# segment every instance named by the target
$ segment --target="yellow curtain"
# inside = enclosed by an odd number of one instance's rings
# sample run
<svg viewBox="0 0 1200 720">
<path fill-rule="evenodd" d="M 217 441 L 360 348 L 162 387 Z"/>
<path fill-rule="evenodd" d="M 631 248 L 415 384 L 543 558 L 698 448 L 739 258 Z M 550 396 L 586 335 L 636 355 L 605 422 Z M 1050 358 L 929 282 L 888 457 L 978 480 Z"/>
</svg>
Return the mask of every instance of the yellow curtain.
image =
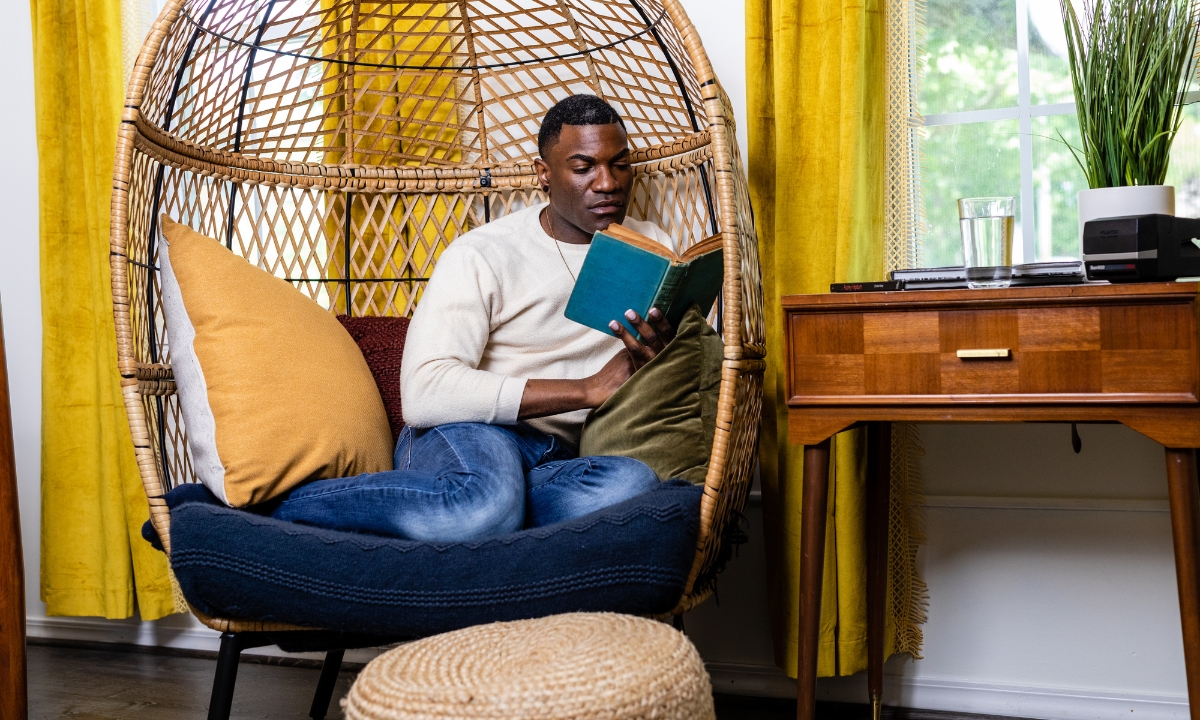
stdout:
<svg viewBox="0 0 1200 720">
<path fill-rule="evenodd" d="M 140 528 L 148 515 L 119 386 L 109 278 L 109 208 L 116 137 L 123 97 L 120 0 L 32 0 L 37 121 L 43 358 L 41 595 L 50 615 L 85 615 L 123 618 L 133 615 L 135 597 L 142 619 L 154 619 L 175 611 L 165 557 L 140 538 Z"/>
<path fill-rule="evenodd" d="M 777 662 L 793 677 L 796 672 L 798 620 L 800 511 L 802 448 L 787 442 L 783 334 L 779 300 L 782 295 L 827 292 L 830 282 L 882 279 L 883 271 L 885 59 L 884 0 L 746 0 L 750 186 L 762 254 L 768 345 L 761 461 L 768 557 L 768 583 Z M 823 676 L 852 674 L 866 668 L 864 435 L 854 430 L 834 439 L 818 671 Z M 887 632 L 885 654 L 891 654 L 892 632 Z M 795 491 L 781 493 L 782 483 Z"/>
</svg>

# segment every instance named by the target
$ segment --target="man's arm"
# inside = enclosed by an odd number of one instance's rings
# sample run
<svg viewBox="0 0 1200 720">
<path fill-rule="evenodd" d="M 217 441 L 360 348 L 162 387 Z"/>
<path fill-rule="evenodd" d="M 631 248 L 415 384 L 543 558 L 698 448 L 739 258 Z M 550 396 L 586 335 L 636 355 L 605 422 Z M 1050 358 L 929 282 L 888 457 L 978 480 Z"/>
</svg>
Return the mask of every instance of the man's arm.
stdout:
<svg viewBox="0 0 1200 720">
<path fill-rule="evenodd" d="M 586 378 L 575 380 L 530 379 L 526 382 L 521 401 L 519 419 L 534 418 L 597 407 L 615 392 L 633 372 L 633 362 L 628 352 L 622 349 L 608 361 L 598 373 Z"/>
<path fill-rule="evenodd" d="M 551 380 L 512 378 L 476 369 L 490 334 L 489 307 L 499 282 L 476 252 L 453 245 L 445 251 L 427 287 L 409 329 L 401 375 L 406 420 L 415 427 L 428 427 L 449 422 L 485 422 L 506 424 L 525 419 L 597 407 L 610 397 L 633 372 L 658 354 L 675 333 L 658 310 L 651 310 L 648 323 L 630 310 L 626 316 L 645 341 L 639 342 L 614 320 L 616 334 L 626 346 L 597 373 L 587 378 L 572 380 Z M 444 323 L 448 317 L 456 318 L 452 328 Z"/>
<path fill-rule="evenodd" d="M 601 370 L 592 376 L 577 380 L 555 380 L 531 379 L 526 382 L 521 400 L 519 419 L 527 419 L 597 407 L 610 397 L 635 371 L 655 357 L 674 336 L 674 330 L 655 307 L 648 313 L 650 324 L 630 309 L 625 315 L 637 329 L 645 342 L 640 342 L 625 330 L 622 324 L 614 320 L 610 326 L 626 346 L 609 360 Z"/>
<path fill-rule="evenodd" d="M 401 372 L 401 387 L 406 421 L 418 429 L 453 422 L 516 423 L 525 381 L 477 369 L 490 335 L 490 310 L 499 291 L 499 282 L 478 252 L 468 246 L 455 243 L 445 250 L 429 281 L 409 328 Z"/>
</svg>

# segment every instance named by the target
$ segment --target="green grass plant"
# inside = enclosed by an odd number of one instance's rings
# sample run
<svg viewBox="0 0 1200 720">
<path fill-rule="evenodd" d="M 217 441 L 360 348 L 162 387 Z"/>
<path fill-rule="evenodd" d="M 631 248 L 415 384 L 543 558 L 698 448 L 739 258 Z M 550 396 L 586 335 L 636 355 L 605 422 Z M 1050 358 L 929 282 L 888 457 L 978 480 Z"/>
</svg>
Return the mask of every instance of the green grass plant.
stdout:
<svg viewBox="0 0 1200 720">
<path fill-rule="evenodd" d="M 1195 73 L 1198 0 L 1080 0 L 1081 14 L 1071 0 L 1059 0 L 1063 15 L 1082 148 L 1070 147 L 1092 188 L 1163 184 L 1169 164 L 1169 150 L 1183 119 L 1182 102 Z"/>
</svg>

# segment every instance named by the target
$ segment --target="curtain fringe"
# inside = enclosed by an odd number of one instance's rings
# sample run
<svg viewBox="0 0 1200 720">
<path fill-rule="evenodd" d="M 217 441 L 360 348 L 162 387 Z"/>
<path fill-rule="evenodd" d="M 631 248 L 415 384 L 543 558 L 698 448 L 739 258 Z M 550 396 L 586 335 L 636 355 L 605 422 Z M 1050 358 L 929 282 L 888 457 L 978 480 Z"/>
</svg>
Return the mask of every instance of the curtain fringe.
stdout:
<svg viewBox="0 0 1200 720">
<path fill-rule="evenodd" d="M 894 628 L 894 653 L 906 653 L 919 660 L 923 639 L 922 625 L 927 619 L 928 587 L 916 571 L 916 555 L 925 538 L 924 525 L 924 493 L 919 460 L 924 454 L 917 426 L 911 423 L 894 423 L 892 429 L 891 489 L 889 512 L 888 575 L 888 595 L 887 606 Z"/>
<path fill-rule="evenodd" d="M 120 0 L 123 79 L 126 85 L 129 81 L 136 61 L 146 36 L 155 19 L 154 5 L 150 0 Z"/>
<path fill-rule="evenodd" d="M 888 0 L 886 11 L 886 112 L 885 127 L 886 179 L 884 218 L 885 270 L 920 267 L 923 235 L 925 231 L 925 204 L 920 178 L 920 168 L 923 157 L 923 120 L 919 111 L 918 100 L 923 80 L 921 57 L 924 52 L 926 0 Z"/>
<path fill-rule="evenodd" d="M 885 269 L 920 267 L 925 226 L 925 206 L 920 174 L 924 136 L 918 101 L 923 79 L 921 57 L 924 51 L 926 0 L 887 0 L 886 108 L 885 133 L 886 177 L 884 219 Z M 928 600 L 928 588 L 916 571 L 916 555 L 924 539 L 924 498 L 919 459 L 924 454 L 917 427 L 909 422 L 893 424 L 891 498 L 889 510 L 888 611 L 894 627 L 894 651 L 920 658 Z"/>
</svg>

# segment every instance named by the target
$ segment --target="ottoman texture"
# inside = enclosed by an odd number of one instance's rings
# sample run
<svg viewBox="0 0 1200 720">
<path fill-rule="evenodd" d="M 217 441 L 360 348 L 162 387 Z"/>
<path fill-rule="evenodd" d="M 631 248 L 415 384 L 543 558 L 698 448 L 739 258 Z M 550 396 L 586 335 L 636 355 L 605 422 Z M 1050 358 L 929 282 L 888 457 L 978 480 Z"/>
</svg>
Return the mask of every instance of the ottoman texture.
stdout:
<svg viewBox="0 0 1200 720">
<path fill-rule="evenodd" d="M 485 719 L 498 720 L 711 720 L 715 718 L 710 680 L 696 649 L 683 634 L 662 623 L 633 616 L 607 613 L 571 613 L 539 619 L 481 625 L 428 638 L 398 647 L 375 659 L 360 674 L 343 703 L 347 720 Z"/>
</svg>

